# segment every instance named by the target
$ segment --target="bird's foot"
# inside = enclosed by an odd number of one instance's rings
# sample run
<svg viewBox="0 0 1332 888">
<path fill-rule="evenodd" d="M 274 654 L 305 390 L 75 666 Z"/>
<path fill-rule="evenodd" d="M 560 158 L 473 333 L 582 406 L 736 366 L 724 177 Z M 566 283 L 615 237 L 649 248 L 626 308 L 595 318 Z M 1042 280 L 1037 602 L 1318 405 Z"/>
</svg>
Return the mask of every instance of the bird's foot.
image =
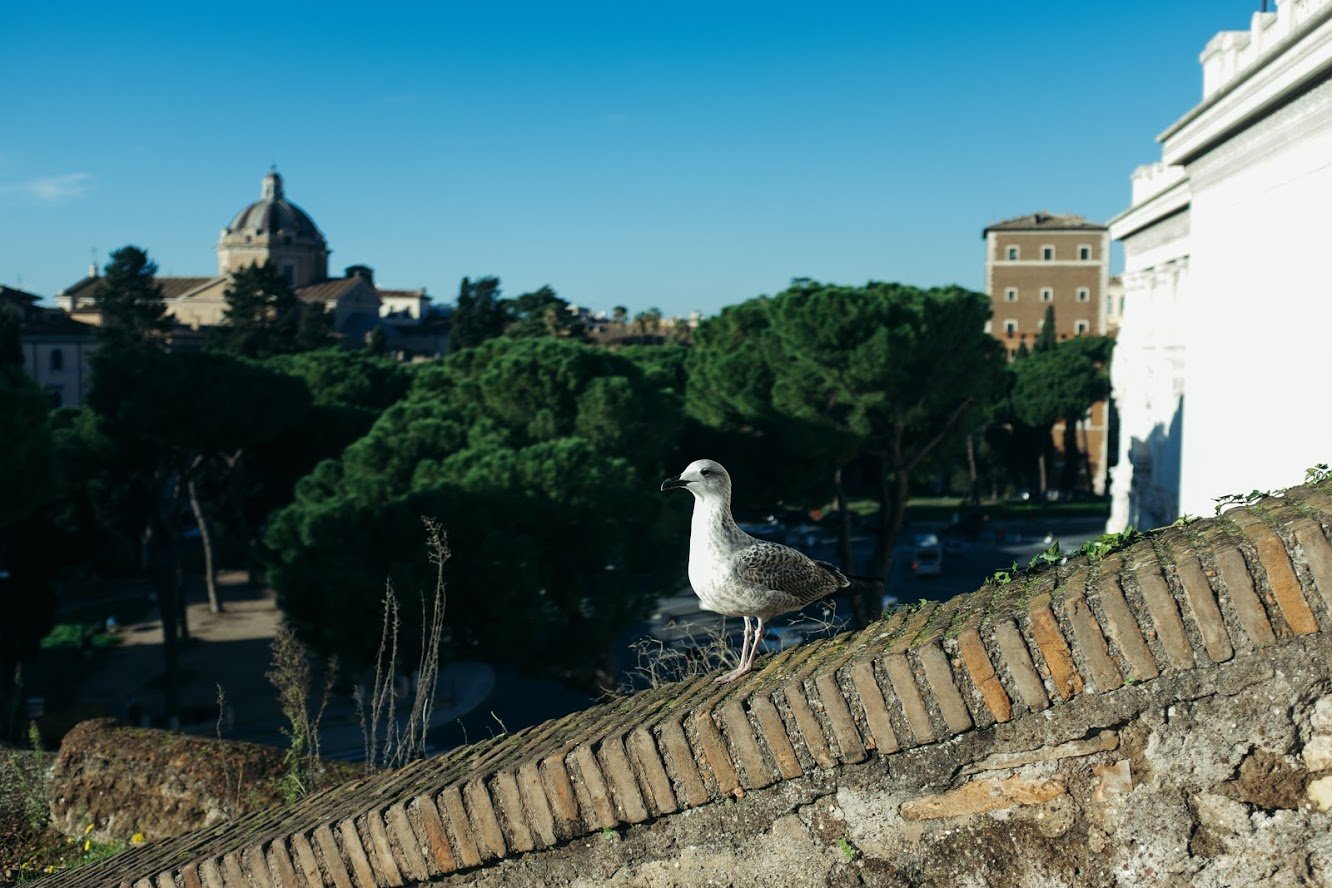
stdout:
<svg viewBox="0 0 1332 888">
<path fill-rule="evenodd" d="M 727 683 L 735 680 L 747 674 L 751 671 L 751 667 L 747 665 L 735 669 L 725 674 L 714 679 L 714 683 Z"/>
</svg>

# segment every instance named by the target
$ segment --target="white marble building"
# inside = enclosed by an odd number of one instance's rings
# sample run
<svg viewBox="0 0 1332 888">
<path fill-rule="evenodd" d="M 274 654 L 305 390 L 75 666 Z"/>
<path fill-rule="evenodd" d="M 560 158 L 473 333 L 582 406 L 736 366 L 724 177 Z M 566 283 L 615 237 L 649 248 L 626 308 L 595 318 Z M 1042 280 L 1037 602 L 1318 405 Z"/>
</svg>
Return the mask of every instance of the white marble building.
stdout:
<svg viewBox="0 0 1332 888">
<path fill-rule="evenodd" d="M 1131 207 L 1111 221 L 1111 235 L 1125 244 L 1125 311 L 1112 371 L 1114 395 L 1121 416 L 1119 465 L 1113 470 L 1111 530 L 1165 524 L 1181 514 L 1211 514 L 1214 499 L 1225 494 L 1287 486 L 1302 481 L 1306 467 L 1332 460 L 1332 412 L 1326 408 L 1327 332 L 1332 319 L 1332 77 L 1332 0 L 1285 0 L 1271 13 L 1254 13 L 1249 31 L 1221 32 L 1203 49 L 1203 100 L 1160 135 L 1162 161 L 1135 171 Z"/>
</svg>

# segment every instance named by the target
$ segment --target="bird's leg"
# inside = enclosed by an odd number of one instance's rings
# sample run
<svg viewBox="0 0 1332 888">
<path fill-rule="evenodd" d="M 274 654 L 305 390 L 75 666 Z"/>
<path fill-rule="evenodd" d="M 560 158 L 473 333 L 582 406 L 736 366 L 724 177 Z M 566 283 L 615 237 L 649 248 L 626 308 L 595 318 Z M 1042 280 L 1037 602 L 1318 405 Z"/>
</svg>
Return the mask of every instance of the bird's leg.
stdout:
<svg viewBox="0 0 1332 888">
<path fill-rule="evenodd" d="M 746 665 L 748 656 L 757 639 L 752 635 L 752 628 L 751 617 L 745 615 L 744 619 L 744 639 L 738 665 L 738 669 L 744 669 Z"/>
<path fill-rule="evenodd" d="M 757 654 L 757 648 L 762 635 L 764 624 L 764 619 L 756 617 L 753 640 L 748 659 L 743 665 L 746 672 L 751 669 Z"/>
<path fill-rule="evenodd" d="M 724 683 L 734 680 L 749 671 L 747 663 L 751 648 L 751 630 L 750 617 L 744 616 L 744 631 L 742 649 L 737 667 L 731 671 L 715 679 L 715 683 Z M 758 641 L 755 636 L 754 641 L 755 648 Z"/>
</svg>

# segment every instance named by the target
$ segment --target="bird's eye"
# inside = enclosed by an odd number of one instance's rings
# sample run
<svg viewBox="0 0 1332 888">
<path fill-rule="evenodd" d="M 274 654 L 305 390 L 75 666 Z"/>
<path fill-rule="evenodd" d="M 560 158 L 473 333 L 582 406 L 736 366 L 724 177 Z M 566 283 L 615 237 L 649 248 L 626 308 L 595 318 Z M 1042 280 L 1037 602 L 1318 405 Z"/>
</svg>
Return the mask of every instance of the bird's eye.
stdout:
<svg viewBox="0 0 1332 888">
<path fill-rule="evenodd" d="M 706 476 L 704 477 L 711 475 L 712 473 L 710 469 L 705 469 L 701 470 L 701 475 Z"/>
</svg>

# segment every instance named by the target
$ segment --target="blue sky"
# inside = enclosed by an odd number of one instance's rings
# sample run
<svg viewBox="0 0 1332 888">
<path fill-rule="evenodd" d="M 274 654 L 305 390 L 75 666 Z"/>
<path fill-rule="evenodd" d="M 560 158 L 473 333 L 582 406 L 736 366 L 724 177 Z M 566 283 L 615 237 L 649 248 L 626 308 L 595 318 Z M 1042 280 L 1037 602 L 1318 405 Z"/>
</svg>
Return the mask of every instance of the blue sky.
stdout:
<svg viewBox="0 0 1332 888">
<path fill-rule="evenodd" d="M 1217 30 L 1246 28 L 1259 0 L 977 3 L 824 2 L 448 2 L 353 4 L 9 3 L 0 23 L 0 280 L 48 296 L 83 276 L 91 257 L 130 242 L 147 248 L 166 275 L 211 275 L 218 231 L 258 194 L 261 177 L 276 162 L 290 198 L 312 215 L 332 246 L 331 270 L 368 263 L 382 286 L 426 288 L 438 301 L 452 301 L 461 276 L 498 275 L 510 296 L 550 283 L 565 299 L 591 307 L 714 312 L 724 305 L 782 289 L 796 275 L 855 284 L 871 279 L 984 287 L 981 229 L 992 221 L 1037 210 L 1077 212 L 1102 222 L 1127 206 L 1131 169 L 1158 156 L 1154 137 L 1201 98 L 1200 49 Z"/>
</svg>

